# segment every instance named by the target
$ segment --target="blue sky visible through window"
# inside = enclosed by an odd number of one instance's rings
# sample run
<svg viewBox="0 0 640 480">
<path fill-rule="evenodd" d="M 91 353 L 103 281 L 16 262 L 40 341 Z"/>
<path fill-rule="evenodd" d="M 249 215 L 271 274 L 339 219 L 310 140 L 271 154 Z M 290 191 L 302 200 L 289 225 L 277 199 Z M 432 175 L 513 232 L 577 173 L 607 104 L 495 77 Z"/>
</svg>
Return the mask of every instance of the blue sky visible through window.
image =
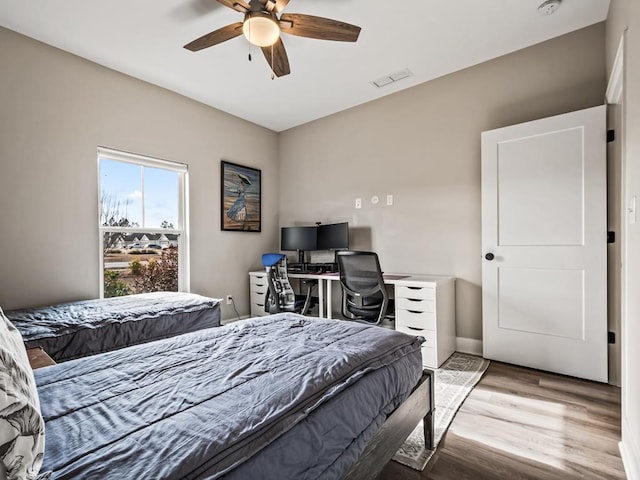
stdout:
<svg viewBox="0 0 640 480">
<path fill-rule="evenodd" d="M 119 204 L 119 216 L 128 218 L 130 222 L 136 222 L 140 227 L 159 228 L 164 220 L 170 223 L 178 229 L 178 201 L 179 173 L 173 171 L 143 166 L 101 158 L 100 159 L 101 195 L 110 202 Z M 144 224 L 143 221 L 143 193 L 144 195 Z"/>
</svg>

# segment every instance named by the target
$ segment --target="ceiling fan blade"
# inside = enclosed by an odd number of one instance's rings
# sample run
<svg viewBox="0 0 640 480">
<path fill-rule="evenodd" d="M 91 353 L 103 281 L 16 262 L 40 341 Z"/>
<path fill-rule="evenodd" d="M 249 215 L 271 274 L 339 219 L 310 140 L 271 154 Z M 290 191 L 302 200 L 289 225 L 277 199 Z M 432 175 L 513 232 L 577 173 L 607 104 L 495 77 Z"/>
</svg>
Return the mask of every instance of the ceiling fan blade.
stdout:
<svg viewBox="0 0 640 480">
<path fill-rule="evenodd" d="M 342 22 L 326 18 L 300 14 L 283 14 L 280 18 L 280 25 L 282 32 L 294 35 L 318 39 L 349 42 L 353 42 L 357 41 L 361 28 L 357 26 Z"/>
<path fill-rule="evenodd" d="M 243 13 L 247 13 L 250 9 L 250 5 L 243 0 L 217 0 L 219 3 L 239 12 Z"/>
<path fill-rule="evenodd" d="M 184 48 L 195 52 L 218 44 L 243 34 L 242 28 L 243 24 L 242 22 L 236 22 L 236 23 L 228 25 L 219 29 L 202 36 L 184 46 Z"/>
<path fill-rule="evenodd" d="M 272 10 L 276 12 L 277 13 L 281 13 L 288 4 L 290 0 L 275 0 L 273 1 L 271 0 L 267 2 L 272 5 L 271 11 Z"/>
<path fill-rule="evenodd" d="M 261 49 L 269 65 L 272 69 L 275 75 L 278 77 L 284 76 L 290 74 L 290 68 L 287 54 L 281 38 L 272 46 L 262 47 Z M 272 47 L 273 49 L 273 59 L 272 56 Z"/>
</svg>

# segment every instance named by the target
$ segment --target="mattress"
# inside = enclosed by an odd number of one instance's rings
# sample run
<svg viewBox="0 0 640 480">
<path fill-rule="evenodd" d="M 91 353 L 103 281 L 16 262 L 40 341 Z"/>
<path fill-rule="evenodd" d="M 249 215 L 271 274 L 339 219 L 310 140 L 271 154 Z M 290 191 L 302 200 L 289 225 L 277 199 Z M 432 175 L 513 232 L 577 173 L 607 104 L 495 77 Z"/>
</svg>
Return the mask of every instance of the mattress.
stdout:
<svg viewBox="0 0 640 480">
<path fill-rule="evenodd" d="M 220 300 L 183 292 L 156 292 L 150 293 L 66 303 L 43 307 L 9 311 L 4 313 L 21 333 L 27 347 L 42 347 L 56 362 L 60 362 L 198 330 L 220 325 Z"/>
<path fill-rule="evenodd" d="M 372 326 L 286 313 L 251 319 L 39 369 L 35 373 L 47 433 L 43 469 L 53 472 L 52 479 L 337 479 L 344 475 L 388 415 L 406 399 L 422 374 L 420 344 L 424 339 Z"/>
</svg>

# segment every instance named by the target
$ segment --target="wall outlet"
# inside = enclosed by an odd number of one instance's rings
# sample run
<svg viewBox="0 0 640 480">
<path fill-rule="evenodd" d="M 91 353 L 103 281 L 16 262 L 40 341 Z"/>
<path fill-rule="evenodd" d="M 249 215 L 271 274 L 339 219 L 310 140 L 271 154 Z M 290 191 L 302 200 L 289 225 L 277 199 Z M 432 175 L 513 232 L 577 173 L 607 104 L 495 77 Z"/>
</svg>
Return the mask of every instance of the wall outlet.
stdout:
<svg viewBox="0 0 640 480">
<path fill-rule="evenodd" d="M 386 197 L 386 203 L 388 206 L 392 206 L 393 204 L 393 196 L 392 194 L 388 194 Z"/>
<path fill-rule="evenodd" d="M 226 304 L 228 304 L 228 305 L 233 303 L 233 300 L 232 295 L 228 294 L 227 296 L 226 294 Z"/>
</svg>

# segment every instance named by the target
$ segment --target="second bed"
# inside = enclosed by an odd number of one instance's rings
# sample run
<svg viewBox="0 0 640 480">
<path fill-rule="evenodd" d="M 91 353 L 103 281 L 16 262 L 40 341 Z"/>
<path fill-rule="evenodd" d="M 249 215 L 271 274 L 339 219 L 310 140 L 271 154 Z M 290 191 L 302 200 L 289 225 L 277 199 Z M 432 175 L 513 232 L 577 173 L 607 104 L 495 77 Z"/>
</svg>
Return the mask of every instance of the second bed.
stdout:
<svg viewBox="0 0 640 480">
<path fill-rule="evenodd" d="M 119 297 L 87 300 L 4 312 L 7 317 L 20 332 L 27 348 L 42 347 L 56 362 L 60 362 L 147 342 L 220 325 L 220 300 L 189 293 L 173 292 L 156 292 Z"/>
</svg>

